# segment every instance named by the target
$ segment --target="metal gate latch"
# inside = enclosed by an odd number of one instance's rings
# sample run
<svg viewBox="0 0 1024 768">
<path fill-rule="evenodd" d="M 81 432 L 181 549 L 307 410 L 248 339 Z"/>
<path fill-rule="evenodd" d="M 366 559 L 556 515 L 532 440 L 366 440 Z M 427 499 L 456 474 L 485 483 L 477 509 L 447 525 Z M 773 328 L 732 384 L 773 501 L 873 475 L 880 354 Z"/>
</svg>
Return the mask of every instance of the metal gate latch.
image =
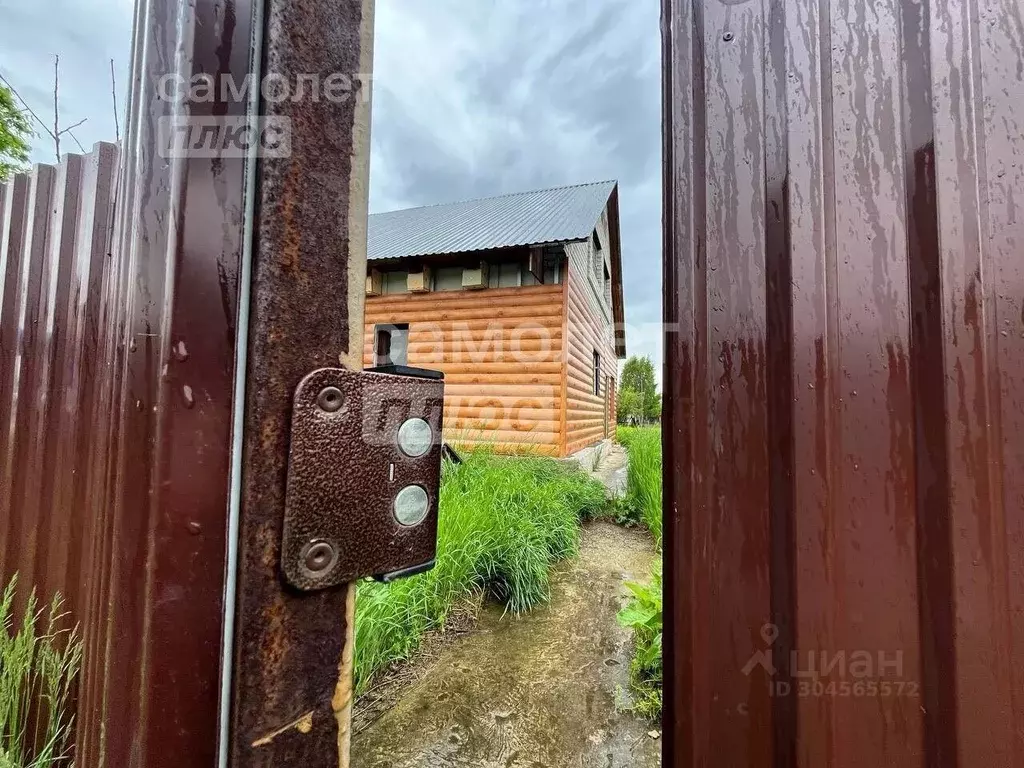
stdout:
<svg viewBox="0 0 1024 768">
<path fill-rule="evenodd" d="M 318 590 L 371 576 L 386 581 L 431 569 L 435 560 L 441 464 L 444 384 L 442 372 L 396 366 L 354 372 L 338 368 L 319 369 L 308 374 L 297 387 L 293 404 L 282 547 L 282 570 L 287 583 L 304 591 Z"/>
</svg>

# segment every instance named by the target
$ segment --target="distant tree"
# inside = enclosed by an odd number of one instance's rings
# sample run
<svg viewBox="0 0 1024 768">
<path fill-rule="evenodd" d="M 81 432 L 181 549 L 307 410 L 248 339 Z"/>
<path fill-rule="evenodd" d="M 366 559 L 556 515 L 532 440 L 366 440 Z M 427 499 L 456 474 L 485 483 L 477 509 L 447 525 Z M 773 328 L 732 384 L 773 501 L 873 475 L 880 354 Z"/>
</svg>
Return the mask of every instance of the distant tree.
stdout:
<svg viewBox="0 0 1024 768">
<path fill-rule="evenodd" d="M 625 400 L 637 413 L 627 415 L 626 421 L 631 420 L 630 416 L 640 421 L 653 421 L 659 419 L 661 414 L 661 397 L 657 390 L 654 366 L 649 357 L 631 356 L 623 366 L 619 395 L 619 401 Z"/>
<path fill-rule="evenodd" d="M 649 420 L 656 421 L 660 421 L 662 413 L 662 406 L 661 395 L 657 393 L 646 403 L 645 415 Z"/>
<path fill-rule="evenodd" d="M 630 389 L 620 388 L 617 398 L 616 404 L 617 412 L 617 422 L 625 424 L 639 422 L 642 418 L 641 402 L 639 394 L 635 391 Z"/>
<path fill-rule="evenodd" d="M 647 391 L 652 392 L 656 391 L 654 366 L 649 357 L 631 356 L 624 365 L 621 380 L 622 389 L 630 389 L 637 392 Z"/>
<path fill-rule="evenodd" d="M 0 181 L 6 180 L 9 176 L 23 169 L 27 164 L 29 157 L 29 140 L 32 135 L 30 124 L 27 116 L 16 104 L 13 94 L 7 86 L 0 84 Z"/>
</svg>

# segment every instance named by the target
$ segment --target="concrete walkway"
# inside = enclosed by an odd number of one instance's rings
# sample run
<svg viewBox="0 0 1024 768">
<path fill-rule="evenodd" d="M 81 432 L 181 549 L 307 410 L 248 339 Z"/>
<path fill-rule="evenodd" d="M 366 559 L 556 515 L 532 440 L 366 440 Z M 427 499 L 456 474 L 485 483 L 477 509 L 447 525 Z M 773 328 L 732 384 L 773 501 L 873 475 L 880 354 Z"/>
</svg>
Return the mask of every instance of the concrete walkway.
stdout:
<svg viewBox="0 0 1024 768">
<path fill-rule="evenodd" d="M 609 440 L 604 440 L 577 453 L 565 460 L 578 465 L 586 472 L 605 485 L 608 498 L 618 498 L 624 496 L 627 489 L 628 455 L 624 446 Z"/>
</svg>

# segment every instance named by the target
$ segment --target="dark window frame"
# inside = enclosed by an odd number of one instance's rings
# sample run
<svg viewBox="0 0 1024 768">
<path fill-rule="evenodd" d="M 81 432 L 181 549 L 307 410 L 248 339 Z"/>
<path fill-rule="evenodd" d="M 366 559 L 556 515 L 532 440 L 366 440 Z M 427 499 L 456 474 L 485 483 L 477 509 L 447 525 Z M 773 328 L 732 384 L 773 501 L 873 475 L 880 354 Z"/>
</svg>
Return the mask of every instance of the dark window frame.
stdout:
<svg viewBox="0 0 1024 768">
<path fill-rule="evenodd" d="M 593 353 L 593 395 L 600 397 L 601 393 L 601 357 L 600 352 L 595 349 Z"/>
<path fill-rule="evenodd" d="M 375 367 L 391 365 L 408 365 L 408 345 L 409 323 L 384 323 L 374 325 L 374 343 L 373 350 Z M 395 331 L 404 332 L 406 336 L 406 352 L 404 360 L 393 360 L 392 355 L 392 337 Z"/>
<path fill-rule="evenodd" d="M 593 257 L 593 272 L 595 281 L 600 281 L 602 277 L 602 272 L 605 266 L 604 252 L 598 231 L 595 229 L 592 236 L 593 248 L 594 248 Z"/>
</svg>

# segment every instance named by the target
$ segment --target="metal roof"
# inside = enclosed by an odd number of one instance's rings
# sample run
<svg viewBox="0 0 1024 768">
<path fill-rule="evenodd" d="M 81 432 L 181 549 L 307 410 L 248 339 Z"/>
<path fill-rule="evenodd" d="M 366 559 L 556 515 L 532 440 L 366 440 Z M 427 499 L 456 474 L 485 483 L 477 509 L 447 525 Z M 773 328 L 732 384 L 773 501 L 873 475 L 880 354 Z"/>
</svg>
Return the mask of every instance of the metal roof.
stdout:
<svg viewBox="0 0 1024 768">
<path fill-rule="evenodd" d="M 516 246 L 581 240 L 590 236 L 616 185 L 616 181 L 603 181 L 466 201 L 421 207 L 369 215 L 368 259 L 373 260 L 463 252 Z"/>
</svg>

